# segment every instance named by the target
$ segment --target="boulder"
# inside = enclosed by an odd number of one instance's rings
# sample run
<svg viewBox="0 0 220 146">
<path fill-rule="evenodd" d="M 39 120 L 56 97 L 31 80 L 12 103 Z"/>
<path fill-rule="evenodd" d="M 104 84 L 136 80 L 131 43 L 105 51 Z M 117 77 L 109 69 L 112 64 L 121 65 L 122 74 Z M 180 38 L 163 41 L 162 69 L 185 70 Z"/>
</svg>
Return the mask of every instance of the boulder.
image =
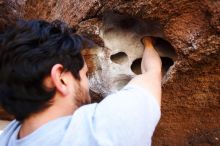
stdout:
<svg viewBox="0 0 220 146">
<path fill-rule="evenodd" d="M 162 100 L 162 116 L 158 126 L 153 137 L 153 145 L 159 146 L 166 145 L 220 145 L 220 68 L 220 1 L 216 0 L 202 0 L 198 1 L 186 0 L 170 0 L 166 1 L 156 0 L 88 0 L 81 1 L 77 0 L 50 0 L 46 1 L 40 0 L 36 1 L 28 0 L 0 0 L 0 28 L 3 29 L 6 24 L 13 23 L 17 18 L 32 19 L 42 19 L 50 21 L 56 19 L 60 19 L 76 29 L 78 33 L 85 35 L 93 40 L 98 45 L 94 48 L 90 49 L 85 49 L 83 53 L 89 68 L 89 74 L 92 94 L 94 101 L 100 101 L 106 95 L 118 90 L 136 74 L 130 66 L 134 63 L 133 68 L 138 68 L 139 63 L 134 61 L 140 57 L 130 57 L 136 54 L 129 48 L 125 51 L 118 46 L 109 46 L 101 34 L 101 28 L 103 25 L 102 17 L 105 12 L 110 10 L 118 13 L 128 15 L 146 21 L 159 21 L 163 28 L 163 40 L 170 44 L 175 52 L 175 58 L 171 58 L 171 63 L 168 67 L 163 77 L 162 86 L 163 91 Z M 0 109 L 0 117 L 3 118 L 7 115 Z M 121 81 L 116 83 L 117 79 Z M 165 61 L 165 64 L 170 61 Z"/>
</svg>

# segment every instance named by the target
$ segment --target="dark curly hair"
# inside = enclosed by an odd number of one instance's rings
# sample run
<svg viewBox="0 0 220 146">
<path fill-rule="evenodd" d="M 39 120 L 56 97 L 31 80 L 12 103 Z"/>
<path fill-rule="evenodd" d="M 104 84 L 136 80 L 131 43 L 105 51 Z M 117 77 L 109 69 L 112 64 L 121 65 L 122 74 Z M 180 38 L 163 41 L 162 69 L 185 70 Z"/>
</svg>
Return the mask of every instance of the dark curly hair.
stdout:
<svg viewBox="0 0 220 146">
<path fill-rule="evenodd" d="M 73 33 L 73 29 L 68 28 L 65 24 L 59 21 L 55 21 L 51 23 L 41 20 L 28 20 L 30 21 L 19 20 L 15 25 L 10 27 L 2 33 L 0 35 L 0 104 L 7 112 L 15 116 L 16 120 L 22 121 L 34 113 L 44 110 L 51 105 L 52 98 L 55 93 L 55 89 L 48 91 L 43 87 L 43 81 L 46 76 L 49 75 L 53 66 L 58 63 L 63 65 L 65 71 L 70 71 L 76 79 L 80 80 L 79 72 L 82 68 L 84 64 L 83 58 L 80 52 L 84 45 L 86 39 L 79 35 Z"/>
</svg>

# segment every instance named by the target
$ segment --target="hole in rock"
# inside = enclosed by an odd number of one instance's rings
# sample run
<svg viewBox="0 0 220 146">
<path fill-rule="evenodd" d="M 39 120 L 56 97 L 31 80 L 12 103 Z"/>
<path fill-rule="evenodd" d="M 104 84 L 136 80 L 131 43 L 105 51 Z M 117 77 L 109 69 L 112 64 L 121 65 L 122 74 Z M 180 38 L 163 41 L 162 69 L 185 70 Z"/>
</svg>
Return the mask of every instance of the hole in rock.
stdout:
<svg viewBox="0 0 220 146">
<path fill-rule="evenodd" d="M 173 46 L 167 41 L 161 38 L 155 38 L 154 41 L 154 46 L 160 55 L 160 56 L 164 57 L 168 57 L 173 59 L 176 58 L 177 55 Z"/>
<path fill-rule="evenodd" d="M 174 63 L 174 62 L 171 58 L 167 57 L 160 57 L 162 62 L 162 74 L 165 75 L 165 74 Z M 131 70 L 137 75 L 141 74 L 141 64 L 142 58 L 141 58 L 134 60 L 131 66 Z"/>
<path fill-rule="evenodd" d="M 161 57 L 162 65 L 162 71 L 163 75 L 167 72 L 170 67 L 171 66 L 175 63 L 174 62 L 171 58 L 167 57 Z"/>
<path fill-rule="evenodd" d="M 142 58 L 141 58 L 134 60 L 131 66 L 131 69 L 136 75 L 141 74 L 141 64 Z"/>
<path fill-rule="evenodd" d="M 118 53 L 111 55 L 110 59 L 115 63 L 120 64 L 122 64 L 128 61 L 128 57 L 126 53 L 122 52 L 118 52 Z"/>
</svg>

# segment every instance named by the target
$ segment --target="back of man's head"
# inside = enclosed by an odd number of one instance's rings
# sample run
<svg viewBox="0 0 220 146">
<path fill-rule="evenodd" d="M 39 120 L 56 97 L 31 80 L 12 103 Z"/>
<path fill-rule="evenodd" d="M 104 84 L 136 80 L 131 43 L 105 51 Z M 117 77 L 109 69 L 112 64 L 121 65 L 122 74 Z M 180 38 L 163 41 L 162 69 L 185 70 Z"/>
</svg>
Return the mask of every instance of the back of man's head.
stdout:
<svg viewBox="0 0 220 146">
<path fill-rule="evenodd" d="M 18 21 L 15 26 L 10 27 L 0 35 L 0 103 L 5 110 L 15 116 L 18 121 L 22 121 L 34 113 L 36 113 L 45 109 L 51 105 L 52 98 L 56 89 L 46 90 L 43 85 L 43 79 L 50 74 L 51 69 L 56 63 L 62 64 L 65 70 L 71 72 L 76 79 L 80 80 L 79 72 L 82 68 L 84 64 L 84 61 L 80 51 L 83 47 L 83 39 L 81 36 L 74 34 L 71 29 L 67 28 L 65 24 L 58 21 L 50 23 L 40 20 L 33 20 L 29 21 Z"/>
</svg>

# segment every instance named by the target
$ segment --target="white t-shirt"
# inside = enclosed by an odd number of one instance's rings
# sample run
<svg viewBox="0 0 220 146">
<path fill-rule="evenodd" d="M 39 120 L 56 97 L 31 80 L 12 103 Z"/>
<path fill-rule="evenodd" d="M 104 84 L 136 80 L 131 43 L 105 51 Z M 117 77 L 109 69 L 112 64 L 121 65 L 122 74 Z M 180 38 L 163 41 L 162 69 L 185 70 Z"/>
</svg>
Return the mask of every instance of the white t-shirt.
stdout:
<svg viewBox="0 0 220 146">
<path fill-rule="evenodd" d="M 0 137 L 0 146 L 147 146 L 151 145 L 151 137 L 160 118 L 160 108 L 154 97 L 150 93 L 138 86 L 128 85 L 118 92 L 108 96 L 98 104 L 96 103 L 83 106 L 76 110 L 73 115 L 60 118 L 49 122 L 25 137 L 17 140 L 17 135 L 21 127 L 20 123 L 14 120 L 6 128 Z"/>
</svg>

